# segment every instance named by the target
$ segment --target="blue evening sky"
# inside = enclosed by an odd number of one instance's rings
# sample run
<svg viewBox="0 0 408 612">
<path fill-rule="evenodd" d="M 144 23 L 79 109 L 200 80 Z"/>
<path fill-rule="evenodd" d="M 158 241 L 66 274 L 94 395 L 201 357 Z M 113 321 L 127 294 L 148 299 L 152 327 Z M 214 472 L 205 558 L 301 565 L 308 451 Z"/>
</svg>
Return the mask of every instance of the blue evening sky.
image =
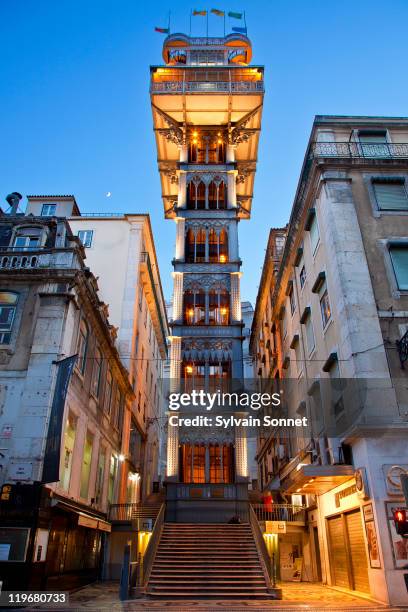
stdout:
<svg viewBox="0 0 408 612">
<path fill-rule="evenodd" d="M 171 32 L 188 32 L 190 9 L 246 10 L 248 33 L 253 43 L 253 63 L 266 65 L 266 94 L 252 220 L 240 223 L 240 250 L 243 261 L 242 299 L 255 300 L 269 227 L 284 225 L 288 218 L 314 114 L 406 115 L 408 110 L 407 49 L 408 0 L 274 0 L 205 4 L 185 2 L 141 2 L 134 0 L 0 0 L 0 81 L 2 90 L 0 106 L 0 199 L 13 190 L 26 194 L 74 194 L 82 212 L 147 212 L 151 215 L 165 296 L 171 297 L 171 263 L 174 251 L 175 225 L 163 219 L 149 99 L 149 64 L 160 64 L 163 36 L 154 32 L 154 26 L 166 27 L 169 7 L 171 11 Z M 210 16 L 210 36 L 222 35 L 222 19 Z M 193 35 L 205 35 L 205 18 L 193 18 Z"/>
</svg>

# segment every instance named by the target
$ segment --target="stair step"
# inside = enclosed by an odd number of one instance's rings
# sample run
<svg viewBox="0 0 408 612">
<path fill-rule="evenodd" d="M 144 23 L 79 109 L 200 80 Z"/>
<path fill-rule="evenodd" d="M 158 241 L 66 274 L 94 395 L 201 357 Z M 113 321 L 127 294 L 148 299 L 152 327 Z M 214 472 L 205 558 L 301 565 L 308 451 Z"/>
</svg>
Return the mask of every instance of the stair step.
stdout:
<svg viewBox="0 0 408 612">
<path fill-rule="evenodd" d="M 181 571 L 199 571 L 200 569 L 208 571 L 208 569 L 216 571 L 216 568 L 227 570 L 231 569 L 232 572 L 235 569 L 230 567 L 229 561 L 217 560 L 217 563 L 214 564 L 209 561 L 205 561 L 202 563 L 188 563 L 188 565 L 180 564 L 176 564 L 170 561 L 159 561 L 154 563 L 154 569 L 165 568 L 173 569 L 176 572 Z M 254 563 L 250 565 L 245 561 L 242 561 L 236 565 L 240 568 L 241 564 L 248 570 L 252 568 L 259 570 L 259 563 Z M 238 571 L 242 571 L 241 569 Z"/>
<path fill-rule="evenodd" d="M 210 586 L 214 584 L 221 585 L 229 585 L 228 588 L 236 588 L 231 583 L 231 579 L 225 580 L 226 579 L 221 577 L 218 579 L 214 578 L 206 579 L 198 578 L 194 579 L 189 577 L 188 580 L 168 580 L 161 578 L 150 579 L 149 584 L 152 589 L 154 585 L 169 584 L 173 586 L 182 586 L 187 589 L 202 585 L 204 587 Z M 246 579 L 244 580 L 240 579 L 239 586 L 244 584 L 259 585 L 265 588 L 265 583 L 263 578 L 258 578 L 254 579 Z"/>
<path fill-rule="evenodd" d="M 229 592 L 240 592 L 243 588 L 246 590 L 250 590 L 254 592 L 260 591 L 265 593 L 266 589 L 265 585 L 258 586 L 238 585 L 236 586 L 222 586 L 222 591 Z M 193 592 L 202 591 L 206 592 L 214 590 L 214 586 L 220 586 L 222 585 L 190 585 L 187 583 L 183 590 Z M 154 587 L 155 592 L 165 588 L 169 591 L 173 591 L 177 589 L 180 589 L 180 585 L 174 584 L 166 584 L 163 587 L 159 586 Z M 149 591 L 153 590 L 149 585 Z"/>
</svg>

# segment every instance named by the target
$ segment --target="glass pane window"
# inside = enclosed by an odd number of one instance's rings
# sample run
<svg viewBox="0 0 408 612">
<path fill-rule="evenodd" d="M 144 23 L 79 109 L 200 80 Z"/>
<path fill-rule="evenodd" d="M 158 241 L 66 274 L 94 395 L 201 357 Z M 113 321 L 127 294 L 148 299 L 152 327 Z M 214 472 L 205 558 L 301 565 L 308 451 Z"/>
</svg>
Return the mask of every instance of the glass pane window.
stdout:
<svg viewBox="0 0 408 612">
<path fill-rule="evenodd" d="M 115 491 L 115 485 L 116 477 L 118 469 L 118 458 L 112 454 L 111 456 L 109 470 L 108 493 L 108 499 L 109 503 L 113 502 Z"/>
<path fill-rule="evenodd" d="M 222 446 L 216 445 L 210 445 L 209 448 L 210 474 L 210 483 L 219 483 L 223 482 L 222 463 Z"/>
<path fill-rule="evenodd" d="M 0 292 L 0 344 L 9 344 L 11 340 L 11 334 L 12 328 L 15 318 L 18 299 L 18 294 L 13 292 Z"/>
<path fill-rule="evenodd" d="M 93 377 L 92 382 L 92 393 L 96 396 L 94 397 L 99 397 L 101 383 L 102 363 L 102 356 L 100 350 L 96 348 L 94 359 Z"/>
<path fill-rule="evenodd" d="M 300 271 L 299 275 L 300 285 L 302 289 L 306 281 L 306 272 L 305 265 L 303 265 L 300 270 Z"/>
<path fill-rule="evenodd" d="M 106 459 L 106 450 L 103 446 L 100 450 L 98 460 L 97 474 L 95 492 L 95 500 L 97 504 L 101 504 L 103 500 L 103 490 L 105 469 Z"/>
<path fill-rule="evenodd" d="M 317 247 L 319 242 L 319 229 L 316 215 L 315 214 L 311 223 L 309 233 L 310 233 L 310 237 L 311 247 L 312 253 L 315 253 Z"/>
<path fill-rule="evenodd" d="M 195 483 L 203 483 L 206 481 L 205 474 L 205 450 L 206 452 L 205 446 L 199 446 L 194 446 L 193 459 L 193 477 L 192 481 Z"/>
<path fill-rule="evenodd" d="M 190 325 L 203 325 L 205 322 L 205 293 L 202 291 L 186 291 L 184 295 L 184 320 L 185 324 Z"/>
<path fill-rule="evenodd" d="M 384 181 L 376 181 L 373 182 L 373 187 L 376 199 L 377 205 L 380 210 L 392 210 L 396 211 L 401 210 L 408 210 L 408 196 L 404 180 L 392 182 Z"/>
<path fill-rule="evenodd" d="M 321 292 L 320 303 L 320 307 L 323 326 L 323 328 L 325 328 L 331 317 L 331 310 L 329 298 L 327 288 L 323 288 L 325 289 Z"/>
<path fill-rule="evenodd" d="M 360 130 L 358 135 L 362 154 L 368 157 L 388 157 L 390 153 L 389 147 L 387 141 L 387 132 L 384 130 Z"/>
<path fill-rule="evenodd" d="M 206 233 L 204 229 L 200 229 L 196 234 L 195 255 L 195 262 L 205 262 L 206 240 Z"/>
<path fill-rule="evenodd" d="M 76 419 L 72 414 L 69 414 L 66 423 L 64 435 L 63 450 L 61 471 L 60 486 L 66 491 L 70 490 L 69 489 L 71 475 L 73 454 L 76 435 L 76 428 L 77 424 Z"/>
<path fill-rule="evenodd" d="M 228 385 L 228 381 L 230 376 L 230 361 L 212 362 L 210 361 L 208 368 L 209 373 L 208 378 L 209 388 L 210 392 L 215 392 L 219 389 L 222 390 L 226 390 Z"/>
<path fill-rule="evenodd" d="M 124 398 L 120 390 L 118 388 L 117 391 L 115 403 L 114 426 L 118 429 L 119 429 L 122 423 L 123 418 L 124 402 Z"/>
<path fill-rule="evenodd" d="M 80 496 L 85 499 L 89 498 L 88 497 L 88 493 L 90 476 L 91 465 L 92 459 L 93 441 L 93 437 L 91 433 L 87 432 L 84 446 L 83 457 L 81 473 Z"/>
<path fill-rule="evenodd" d="M 296 300 L 295 295 L 293 289 L 292 289 L 289 295 L 290 306 L 291 314 L 293 315 L 296 309 Z"/>
<path fill-rule="evenodd" d="M 221 290 L 219 291 L 209 291 L 209 325 L 229 325 L 229 305 L 230 301 L 229 292 Z"/>
<path fill-rule="evenodd" d="M 56 207 L 58 206 L 54 203 L 50 204 L 44 204 L 42 205 L 41 216 L 49 217 L 51 216 L 55 216 L 56 212 Z"/>
<path fill-rule="evenodd" d="M 110 370 L 108 370 L 106 378 L 105 389 L 105 410 L 109 416 L 111 413 L 112 401 L 113 383 L 113 379 L 112 374 Z"/>
<path fill-rule="evenodd" d="M 35 250 L 40 246 L 41 242 L 42 229 L 34 227 L 25 227 L 18 230 L 14 238 L 13 245 L 14 249 L 25 250 Z"/>
<path fill-rule="evenodd" d="M 184 362 L 183 367 L 184 386 L 186 392 L 190 392 L 194 389 L 203 389 L 205 386 L 205 362 Z"/>
<path fill-rule="evenodd" d="M 82 230 L 78 231 L 78 237 L 85 248 L 89 248 L 92 246 L 93 234 L 93 230 Z"/>
<path fill-rule="evenodd" d="M 0 527 L 0 549 L 2 552 L 2 561 L 18 562 L 22 562 L 26 560 L 26 555 L 28 544 L 28 540 L 30 529 L 28 528 Z"/>
<path fill-rule="evenodd" d="M 86 365 L 87 354 L 88 346 L 88 337 L 89 335 L 87 326 L 84 320 L 81 320 L 79 332 L 77 350 L 78 358 L 77 360 L 78 368 L 82 374 L 84 374 Z"/>
<path fill-rule="evenodd" d="M 394 245 L 390 246 L 389 250 L 397 284 L 399 290 L 408 290 L 408 244 L 406 245 Z"/>
<path fill-rule="evenodd" d="M 308 351 L 309 355 L 312 352 L 315 347 L 315 342 L 313 326 L 311 316 L 309 316 L 305 324 L 306 332 L 306 339 Z"/>
</svg>

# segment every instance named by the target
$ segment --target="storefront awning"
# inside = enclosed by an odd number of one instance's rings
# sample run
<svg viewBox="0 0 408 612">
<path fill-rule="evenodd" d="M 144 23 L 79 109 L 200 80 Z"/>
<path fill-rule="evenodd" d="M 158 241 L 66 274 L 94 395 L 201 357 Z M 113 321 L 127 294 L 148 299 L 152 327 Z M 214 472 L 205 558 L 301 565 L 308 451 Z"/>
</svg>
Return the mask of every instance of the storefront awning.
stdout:
<svg viewBox="0 0 408 612">
<path fill-rule="evenodd" d="M 90 512 L 86 512 L 81 509 L 80 508 L 60 500 L 52 500 L 51 505 L 62 510 L 78 515 L 78 525 L 88 528 L 100 530 L 100 531 L 111 532 L 111 524 L 103 519 L 99 516 Z"/>
<path fill-rule="evenodd" d="M 308 494 L 322 494 L 336 487 L 354 476 L 354 470 L 353 466 L 347 465 L 306 465 L 300 463 L 295 470 L 291 471 L 281 482 L 281 490 L 287 494 L 291 493 Z"/>
</svg>

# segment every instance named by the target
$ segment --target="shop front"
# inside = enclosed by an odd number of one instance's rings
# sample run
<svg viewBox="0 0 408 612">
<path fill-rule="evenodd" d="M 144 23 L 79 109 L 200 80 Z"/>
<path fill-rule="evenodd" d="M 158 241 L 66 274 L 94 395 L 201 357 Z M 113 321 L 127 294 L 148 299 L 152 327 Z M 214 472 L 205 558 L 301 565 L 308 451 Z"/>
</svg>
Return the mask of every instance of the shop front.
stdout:
<svg viewBox="0 0 408 612">
<path fill-rule="evenodd" d="M 3 581 L 3 590 L 69 590 L 94 581 L 100 577 L 106 535 L 111 531 L 111 525 L 106 520 L 105 515 L 90 508 L 56 496 L 51 496 L 49 490 L 38 485 L 3 485 L 2 491 L 10 489 L 9 499 L 2 499 L 1 507 L 0 548 L 0 575 Z"/>
</svg>

